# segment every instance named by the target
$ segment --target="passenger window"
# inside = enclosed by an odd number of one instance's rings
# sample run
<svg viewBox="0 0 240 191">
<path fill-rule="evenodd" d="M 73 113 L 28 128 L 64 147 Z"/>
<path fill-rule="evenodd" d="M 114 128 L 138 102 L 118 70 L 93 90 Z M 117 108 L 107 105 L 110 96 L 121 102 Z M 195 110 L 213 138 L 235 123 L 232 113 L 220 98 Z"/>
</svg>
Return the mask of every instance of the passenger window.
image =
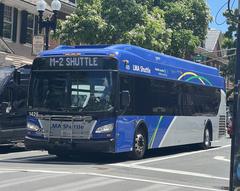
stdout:
<svg viewBox="0 0 240 191">
<path fill-rule="evenodd" d="M 135 110 L 136 114 L 141 115 L 147 115 L 151 114 L 151 101 L 152 103 L 151 96 L 150 79 L 146 78 L 144 78 L 138 77 L 140 78 L 135 78 L 135 95 L 136 95 L 134 99 L 135 99 Z"/>
</svg>

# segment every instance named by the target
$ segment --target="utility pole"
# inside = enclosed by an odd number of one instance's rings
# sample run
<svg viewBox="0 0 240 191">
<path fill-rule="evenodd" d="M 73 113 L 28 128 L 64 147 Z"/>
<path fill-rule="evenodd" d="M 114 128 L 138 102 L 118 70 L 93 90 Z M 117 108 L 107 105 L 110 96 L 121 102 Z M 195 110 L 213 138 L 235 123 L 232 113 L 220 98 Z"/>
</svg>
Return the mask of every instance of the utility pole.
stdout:
<svg viewBox="0 0 240 191">
<path fill-rule="evenodd" d="M 231 145 L 231 154 L 230 175 L 230 191 L 240 191 L 240 0 L 238 0 L 238 14 L 237 41 L 237 45 L 236 56 L 237 54 L 236 60 L 235 73 L 234 92 L 233 113 L 233 133 Z"/>
</svg>

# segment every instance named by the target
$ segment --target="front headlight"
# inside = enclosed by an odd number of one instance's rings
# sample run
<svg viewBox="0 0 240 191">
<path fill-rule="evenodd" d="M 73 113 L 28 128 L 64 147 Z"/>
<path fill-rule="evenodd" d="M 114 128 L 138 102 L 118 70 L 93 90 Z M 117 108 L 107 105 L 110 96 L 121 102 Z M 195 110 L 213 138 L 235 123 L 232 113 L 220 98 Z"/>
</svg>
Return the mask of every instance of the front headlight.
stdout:
<svg viewBox="0 0 240 191">
<path fill-rule="evenodd" d="M 29 122 L 27 124 L 27 129 L 31 131 L 37 131 L 35 132 L 40 131 L 40 127 L 37 125 L 33 123 Z"/>
<path fill-rule="evenodd" d="M 115 124 L 108 124 L 97 128 L 95 132 L 96 133 L 109 133 L 113 131 L 114 125 Z"/>
</svg>

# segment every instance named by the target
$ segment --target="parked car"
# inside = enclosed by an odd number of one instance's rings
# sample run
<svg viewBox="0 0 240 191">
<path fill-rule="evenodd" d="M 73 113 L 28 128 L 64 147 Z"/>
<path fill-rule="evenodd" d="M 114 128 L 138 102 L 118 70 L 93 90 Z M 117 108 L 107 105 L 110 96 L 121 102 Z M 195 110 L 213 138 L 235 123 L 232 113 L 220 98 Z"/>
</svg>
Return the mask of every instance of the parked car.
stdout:
<svg viewBox="0 0 240 191">
<path fill-rule="evenodd" d="M 5 144 L 12 144 L 23 140 L 26 133 L 26 124 L 27 94 L 29 82 L 30 72 L 30 66 L 25 66 L 17 69 L 13 67 L 0 67 L 0 145 Z"/>
</svg>

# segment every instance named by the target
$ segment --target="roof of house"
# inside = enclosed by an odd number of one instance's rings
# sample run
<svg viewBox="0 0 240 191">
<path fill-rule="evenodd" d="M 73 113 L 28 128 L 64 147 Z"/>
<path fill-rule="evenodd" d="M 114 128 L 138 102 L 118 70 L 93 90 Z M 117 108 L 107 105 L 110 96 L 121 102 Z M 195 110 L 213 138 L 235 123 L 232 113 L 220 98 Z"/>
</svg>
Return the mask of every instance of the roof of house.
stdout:
<svg viewBox="0 0 240 191">
<path fill-rule="evenodd" d="M 219 40 L 221 40 L 221 35 L 222 35 L 221 31 L 215 30 L 216 29 L 212 29 L 208 30 L 207 36 L 205 42 L 205 46 L 204 48 L 209 51 L 213 51 L 215 48 Z"/>
</svg>

